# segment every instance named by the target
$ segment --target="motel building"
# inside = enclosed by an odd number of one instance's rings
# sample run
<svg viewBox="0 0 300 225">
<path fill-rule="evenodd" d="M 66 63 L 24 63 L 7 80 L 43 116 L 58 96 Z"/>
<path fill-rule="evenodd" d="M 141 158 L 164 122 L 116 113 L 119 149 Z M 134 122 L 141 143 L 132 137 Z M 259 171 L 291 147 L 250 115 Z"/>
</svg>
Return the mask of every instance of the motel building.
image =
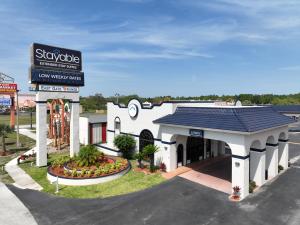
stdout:
<svg viewBox="0 0 300 225">
<path fill-rule="evenodd" d="M 281 165 L 284 169 L 288 169 L 288 127 L 294 120 L 277 112 L 271 107 L 220 106 L 218 102 L 208 101 L 167 101 L 156 105 L 144 104 L 133 98 L 126 107 L 112 102 L 107 103 L 107 143 L 97 144 L 101 150 L 108 154 L 119 155 L 119 151 L 113 144 L 114 137 L 120 134 L 127 134 L 135 138 L 137 144 L 135 150 L 140 151 L 147 145 L 152 144 L 157 145 L 160 149 L 155 155 L 155 164 L 165 163 L 167 172 L 174 171 L 183 166 L 190 166 L 205 163 L 214 162 L 215 171 L 211 168 L 210 175 L 220 176 L 230 182 L 229 193 L 233 187 L 238 185 L 241 189 L 241 199 L 245 198 L 249 193 L 249 181 L 255 181 L 257 186 L 261 186 L 278 175 L 278 166 Z"/>
</svg>

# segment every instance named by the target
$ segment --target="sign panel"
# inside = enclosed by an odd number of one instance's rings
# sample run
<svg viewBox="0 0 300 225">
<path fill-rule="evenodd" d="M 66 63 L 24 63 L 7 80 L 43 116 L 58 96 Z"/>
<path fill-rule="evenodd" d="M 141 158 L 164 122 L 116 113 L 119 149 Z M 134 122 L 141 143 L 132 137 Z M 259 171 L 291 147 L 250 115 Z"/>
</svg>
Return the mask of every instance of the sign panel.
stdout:
<svg viewBox="0 0 300 225">
<path fill-rule="evenodd" d="M 31 68 L 30 79 L 31 83 L 42 84 L 56 84 L 60 85 L 77 86 L 84 86 L 84 73 L 82 72 L 72 72 L 48 70 L 39 69 Z"/>
<path fill-rule="evenodd" d="M 203 139 L 204 135 L 204 131 L 203 130 L 195 129 L 190 129 L 189 132 L 190 136 L 195 137 L 202 137 Z"/>
<path fill-rule="evenodd" d="M 79 91 L 79 87 L 65 86 L 61 86 L 45 85 L 39 85 L 38 88 L 39 91 L 43 91 L 58 92 L 67 92 L 78 93 Z"/>
<path fill-rule="evenodd" d="M 32 65 L 39 67 L 44 67 L 53 68 L 61 70 L 70 70 L 81 71 L 82 69 L 82 59 L 81 52 L 79 51 L 68 49 L 51 46 L 35 43 L 32 46 L 31 55 L 32 61 Z"/>
<path fill-rule="evenodd" d="M 13 83 L 0 83 L 0 92 L 4 92 L 13 93 L 17 91 L 17 84 Z"/>
<path fill-rule="evenodd" d="M 11 98 L 0 98 L 0 105 L 3 106 L 11 106 L 12 103 Z"/>
</svg>

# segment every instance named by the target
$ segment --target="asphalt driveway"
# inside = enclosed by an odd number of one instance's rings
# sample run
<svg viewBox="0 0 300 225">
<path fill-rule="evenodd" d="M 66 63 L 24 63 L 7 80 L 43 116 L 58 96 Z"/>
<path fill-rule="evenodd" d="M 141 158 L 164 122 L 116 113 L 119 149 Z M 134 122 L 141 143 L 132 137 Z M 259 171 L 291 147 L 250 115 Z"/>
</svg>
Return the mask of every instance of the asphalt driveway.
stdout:
<svg viewBox="0 0 300 225">
<path fill-rule="evenodd" d="M 228 201 L 228 195 L 182 178 L 176 177 L 157 186 L 146 190 L 126 195 L 113 197 L 104 199 L 74 199 L 60 198 L 36 191 L 30 190 L 22 190 L 12 186 L 8 187 L 25 205 L 30 211 L 38 223 L 42 225 L 66 224 L 79 225 L 103 224 L 108 225 L 141 225 L 145 224 L 158 225 L 183 225 L 187 224 L 192 225 L 196 224 L 215 225 L 300 225 L 300 161 L 297 161 L 293 166 L 269 183 L 260 188 L 259 191 L 253 194 L 241 202 L 235 203 Z M 298 134 L 291 134 L 290 140 L 299 144 L 290 144 L 290 158 L 300 155 L 300 135 Z"/>
<path fill-rule="evenodd" d="M 228 195 L 177 177 L 153 188 L 127 195 L 103 199 L 74 199 L 60 198 L 36 191 L 28 190 L 21 190 L 13 186 L 8 186 L 29 209 L 38 223 L 43 225 L 52 224 L 83 224 L 88 225 L 92 224 L 119 225 L 140 225 L 144 224 L 163 225 L 170 224 L 174 225 L 195 224 L 206 224 L 215 225 L 219 224 L 244 225 L 281 225 L 285 224 L 294 225 L 300 225 L 300 167 L 292 167 L 272 182 L 264 186 L 256 193 L 239 203 L 233 203 L 228 201 Z"/>
</svg>

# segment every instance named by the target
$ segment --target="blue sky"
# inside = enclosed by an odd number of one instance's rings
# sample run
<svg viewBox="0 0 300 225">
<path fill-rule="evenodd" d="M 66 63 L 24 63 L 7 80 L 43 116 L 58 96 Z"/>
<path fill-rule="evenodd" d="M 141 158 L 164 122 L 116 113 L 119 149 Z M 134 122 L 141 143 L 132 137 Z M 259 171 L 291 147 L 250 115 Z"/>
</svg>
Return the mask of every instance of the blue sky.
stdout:
<svg viewBox="0 0 300 225">
<path fill-rule="evenodd" d="M 85 74 L 86 86 L 80 90 L 82 95 L 101 93 L 108 96 L 117 92 L 121 94 L 137 94 L 143 96 L 169 95 L 178 96 L 194 96 L 210 94 L 269 93 L 282 94 L 300 92 L 300 1 L 296 0 L 242 0 L 212 0 L 208 1 L 176 0 L 122 0 L 76 1 L 72 0 L 32 1 L 0 0 L 0 71 L 15 77 L 22 92 L 28 92 L 28 69 L 30 65 L 30 44 L 35 42 L 81 50 L 83 54 L 83 67 Z"/>
</svg>

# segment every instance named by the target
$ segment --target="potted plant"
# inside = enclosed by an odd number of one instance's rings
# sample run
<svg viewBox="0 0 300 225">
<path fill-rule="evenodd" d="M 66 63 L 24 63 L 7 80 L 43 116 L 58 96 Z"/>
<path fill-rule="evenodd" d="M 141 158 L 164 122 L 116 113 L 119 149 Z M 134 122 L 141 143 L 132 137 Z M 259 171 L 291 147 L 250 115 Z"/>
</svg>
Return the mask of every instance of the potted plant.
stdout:
<svg viewBox="0 0 300 225">
<path fill-rule="evenodd" d="M 235 200 L 239 200 L 240 198 L 240 194 L 241 188 L 239 186 L 235 186 L 233 187 L 233 191 L 232 198 Z"/>
</svg>

